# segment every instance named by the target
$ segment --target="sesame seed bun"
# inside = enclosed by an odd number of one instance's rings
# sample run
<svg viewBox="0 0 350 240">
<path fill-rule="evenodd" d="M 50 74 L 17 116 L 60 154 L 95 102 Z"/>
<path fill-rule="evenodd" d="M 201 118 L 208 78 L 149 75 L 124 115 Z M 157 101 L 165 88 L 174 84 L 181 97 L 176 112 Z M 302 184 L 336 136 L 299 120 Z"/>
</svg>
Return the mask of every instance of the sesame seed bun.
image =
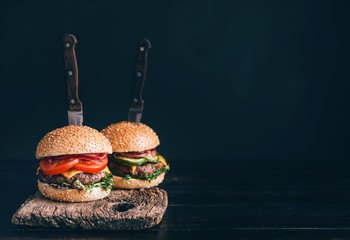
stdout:
<svg viewBox="0 0 350 240">
<path fill-rule="evenodd" d="M 65 190 L 55 188 L 46 183 L 45 183 L 38 181 L 38 187 L 43 196 L 56 201 L 69 202 L 84 202 L 93 201 L 105 198 L 107 196 L 108 196 L 111 190 L 105 191 L 104 189 L 96 187 L 91 190 L 93 191 L 90 192 L 86 190 L 69 189 L 65 189 Z"/>
<path fill-rule="evenodd" d="M 37 147 L 36 154 L 36 158 L 39 159 L 46 157 L 63 155 L 74 154 L 97 153 L 112 153 L 112 147 L 107 138 L 102 134 L 96 130 L 92 128 L 85 126 L 78 126 L 70 125 L 52 131 L 45 135 L 43 139 L 39 143 Z"/>
<path fill-rule="evenodd" d="M 112 146 L 113 152 L 138 152 L 147 150 L 152 149 L 156 147 L 160 144 L 159 139 L 157 135 L 151 128 L 144 124 L 124 121 L 114 124 L 110 125 L 101 131 L 109 140 Z"/>
<path fill-rule="evenodd" d="M 127 181 L 128 182 L 123 182 L 124 178 L 123 177 L 115 176 L 114 174 L 113 179 L 114 183 L 113 188 L 122 189 L 135 189 L 150 188 L 159 185 L 164 179 L 165 173 L 161 173 L 156 179 L 150 181 L 150 182 L 147 180 L 133 179 L 133 178 Z"/>
</svg>

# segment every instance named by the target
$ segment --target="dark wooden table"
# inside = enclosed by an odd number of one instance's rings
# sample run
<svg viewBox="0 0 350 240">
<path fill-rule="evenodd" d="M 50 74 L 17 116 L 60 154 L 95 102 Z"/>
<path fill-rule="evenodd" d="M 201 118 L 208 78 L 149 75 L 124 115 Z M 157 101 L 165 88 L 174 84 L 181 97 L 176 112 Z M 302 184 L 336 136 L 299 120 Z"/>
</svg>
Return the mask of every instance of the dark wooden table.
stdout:
<svg viewBox="0 0 350 240">
<path fill-rule="evenodd" d="M 152 229 L 129 232 L 97 231 L 89 231 L 69 229 L 35 228 L 13 226 L 10 222 L 11 217 L 25 199 L 36 191 L 36 160 L 31 160 L 18 162 L 14 161 L 7 161 L 0 174 L 1 190 L 1 204 L 0 239 L 95 239 L 109 239 L 115 237 L 123 239 L 179 239 L 183 238 L 200 239 L 248 239 L 252 238 L 263 239 L 279 239 L 283 238 L 292 239 L 345 239 L 350 238 L 350 166 L 349 162 L 283 161 L 234 161 L 217 159 L 212 161 L 197 162 L 199 164 L 172 161 L 172 168 L 161 187 L 168 192 L 169 204 L 167 211 L 161 223 Z"/>
</svg>

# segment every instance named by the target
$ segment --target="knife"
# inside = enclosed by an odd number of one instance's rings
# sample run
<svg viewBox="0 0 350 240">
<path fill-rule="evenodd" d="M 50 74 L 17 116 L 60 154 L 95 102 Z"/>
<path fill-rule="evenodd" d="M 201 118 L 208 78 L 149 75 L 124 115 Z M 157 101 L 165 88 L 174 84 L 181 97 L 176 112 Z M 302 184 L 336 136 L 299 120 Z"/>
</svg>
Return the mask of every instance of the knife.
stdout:
<svg viewBox="0 0 350 240">
<path fill-rule="evenodd" d="M 68 108 L 68 119 L 69 125 L 75 125 L 82 126 L 83 118 L 82 103 L 78 96 L 78 71 L 75 50 L 75 46 L 77 41 L 74 35 L 70 34 L 65 34 L 63 37 L 63 43 L 64 65 L 65 71 L 64 73 L 66 82 L 68 102 L 67 106 Z"/>
<path fill-rule="evenodd" d="M 128 121 L 135 122 L 139 123 L 141 121 L 144 102 L 142 98 L 143 87 L 145 82 L 146 77 L 147 63 L 147 55 L 148 51 L 151 47 L 151 43 L 148 39 L 144 39 L 139 41 L 137 45 L 136 52 L 136 58 L 134 68 L 132 85 L 131 92 L 129 110 Z"/>
</svg>

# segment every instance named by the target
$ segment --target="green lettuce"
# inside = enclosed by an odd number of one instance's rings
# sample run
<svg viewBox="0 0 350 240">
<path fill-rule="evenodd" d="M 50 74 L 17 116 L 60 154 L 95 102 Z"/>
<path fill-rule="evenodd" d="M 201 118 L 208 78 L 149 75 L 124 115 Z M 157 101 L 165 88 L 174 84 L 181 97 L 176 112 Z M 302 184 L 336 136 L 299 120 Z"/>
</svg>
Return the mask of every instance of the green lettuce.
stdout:
<svg viewBox="0 0 350 240">
<path fill-rule="evenodd" d="M 51 183 L 50 185 L 59 189 L 61 188 L 70 189 L 75 189 L 86 190 L 90 192 L 91 192 L 93 188 L 98 187 L 100 187 L 107 191 L 107 190 L 112 189 L 112 187 L 114 184 L 113 179 L 112 181 L 113 176 L 111 173 L 106 176 L 102 178 L 100 182 L 87 184 L 88 185 L 84 185 L 78 180 L 77 180 L 72 184 L 71 184 L 64 182 L 60 184 Z"/>
<path fill-rule="evenodd" d="M 127 182 L 128 180 L 132 179 L 132 178 L 128 173 L 123 180 L 123 182 Z"/>
</svg>

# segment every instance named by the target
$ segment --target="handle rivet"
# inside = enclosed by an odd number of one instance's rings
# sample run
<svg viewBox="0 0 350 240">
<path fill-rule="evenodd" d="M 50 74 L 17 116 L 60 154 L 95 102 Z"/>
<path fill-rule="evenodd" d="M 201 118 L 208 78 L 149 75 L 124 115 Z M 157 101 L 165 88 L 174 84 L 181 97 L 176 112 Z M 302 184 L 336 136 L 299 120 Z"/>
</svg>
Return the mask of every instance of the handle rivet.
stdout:
<svg viewBox="0 0 350 240">
<path fill-rule="evenodd" d="M 135 98 L 133 99 L 134 103 L 137 103 L 138 99 L 137 101 L 137 98 Z"/>
<path fill-rule="evenodd" d="M 68 72 L 69 77 L 70 76 L 74 75 L 73 74 L 73 73 L 70 69 Z"/>
<path fill-rule="evenodd" d="M 141 77 L 142 73 L 141 72 L 137 72 L 136 76 L 137 74 L 137 77 Z"/>
<path fill-rule="evenodd" d="M 65 45 L 66 48 L 69 48 L 70 47 L 70 43 L 68 42 L 66 42 Z"/>
<path fill-rule="evenodd" d="M 75 102 L 75 99 L 71 99 L 70 102 L 72 104 L 76 103 Z"/>
<path fill-rule="evenodd" d="M 140 47 L 140 51 L 143 52 L 144 51 L 144 47 Z"/>
</svg>

